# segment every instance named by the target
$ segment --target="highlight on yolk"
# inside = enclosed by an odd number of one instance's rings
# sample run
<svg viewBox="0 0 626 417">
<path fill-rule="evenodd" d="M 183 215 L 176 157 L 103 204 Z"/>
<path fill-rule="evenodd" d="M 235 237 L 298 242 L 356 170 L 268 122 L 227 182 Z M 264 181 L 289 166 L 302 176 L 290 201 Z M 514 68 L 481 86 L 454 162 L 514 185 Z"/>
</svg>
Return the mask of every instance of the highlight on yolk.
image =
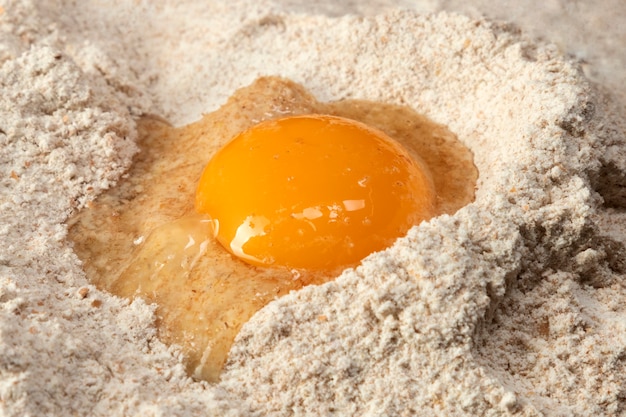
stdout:
<svg viewBox="0 0 626 417">
<path fill-rule="evenodd" d="M 265 121 L 236 136 L 211 159 L 203 171 L 196 193 L 195 210 L 210 217 L 217 240 L 232 254 L 252 265 L 324 270 L 355 265 L 365 256 L 388 247 L 411 227 L 435 215 L 436 196 L 431 176 L 425 164 L 412 156 L 399 144 L 380 131 L 349 119 L 325 115 L 305 115 Z"/>
</svg>

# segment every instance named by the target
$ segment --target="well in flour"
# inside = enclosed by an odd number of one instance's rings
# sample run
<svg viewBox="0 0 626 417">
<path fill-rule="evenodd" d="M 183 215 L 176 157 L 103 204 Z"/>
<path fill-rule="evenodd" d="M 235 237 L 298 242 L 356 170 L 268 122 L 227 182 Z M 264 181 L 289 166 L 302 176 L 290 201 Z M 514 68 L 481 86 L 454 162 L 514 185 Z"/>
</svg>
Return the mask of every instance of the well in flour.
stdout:
<svg viewBox="0 0 626 417">
<path fill-rule="evenodd" d="M 266 267 L 243 262 L 226 251 L 213 238 L 210 219 L 194 213 L 194 193 L 199 176 L 208 159 L 235 135 L 262 120 L 279 118 L 287 114 L 324 114 L 347 117 L 384 131 L 407 149 L 406 158 L 419 158 L 430 171 L 436 196 L 433 202 L 433 214 L 450 214 L 472 201 L 477 173 L 471 154 L 445 127 L 434 123 L 405 107 L 356 100 L 327 103 L 319 103 L 299 85 L 283 79 L 269 77 L 259 79 L 250 86 L 237 91 L 223 107 L 194 124 L 178 129 L 154 120 L 143 120 L 142 125 L 142 149 L 127 179 L 92 203 L 73 220 L 70 235 L 92 281 L 102 288 L 125 297 L 142 296 L 158 305 L 158 324 L 163 340 L 183 346 L 189 372 L 194 376 L 212 381 L 217 380 L 231 344 L 241 326 L 260 308 L 277 297 L 311 283 L 322 283 L 340 274 L 346 263 L 323 268 Z"/>
</svg>

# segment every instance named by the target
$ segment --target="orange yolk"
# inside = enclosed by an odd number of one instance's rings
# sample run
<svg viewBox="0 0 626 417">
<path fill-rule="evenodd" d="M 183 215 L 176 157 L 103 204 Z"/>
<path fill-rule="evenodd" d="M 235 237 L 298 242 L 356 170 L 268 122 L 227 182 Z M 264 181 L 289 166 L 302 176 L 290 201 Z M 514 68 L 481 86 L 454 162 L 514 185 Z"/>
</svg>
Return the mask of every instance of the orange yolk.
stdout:
<svg viewBox="0 0 626 417">
<path fill-rule="evenodd" d="M 370 253 L 386 248 L 415 225 L 435 215 L 435 192 L 432 179 L 425 164 L 411 155 L 399 144 L 380 131 L 348 119 L 323 115 L 305 115 L 265 121 L 238 135 L 213 157 L 203 171 L 196 193 L 195 211 L 209 216 L 216 239 L 233 255 L 252 265 L 323 270 L 354 265 Z"/>
</svg>

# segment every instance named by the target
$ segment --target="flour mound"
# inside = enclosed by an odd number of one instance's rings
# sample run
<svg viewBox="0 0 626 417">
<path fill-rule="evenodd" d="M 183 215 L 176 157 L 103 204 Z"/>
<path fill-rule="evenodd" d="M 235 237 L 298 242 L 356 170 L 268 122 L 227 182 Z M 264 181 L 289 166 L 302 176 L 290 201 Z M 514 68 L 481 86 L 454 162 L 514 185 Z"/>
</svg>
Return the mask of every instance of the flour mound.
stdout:
<svg viewBox="0 0 626 417">
<path fill-rule="evenodd" d="M 624 412 L 626 340 L 624 287 L 626 227 L 626 126 L 612 111 L 612 103 L 583 77 L 578 66 L 561 57 L 552 46 L 531 42 L 512 27 L 450 14 L 423 15 L 395 11 L 375 17 L 328 17 L 281 13 L 274 3 L 238 0 L 227 6 L 219 2 L 166 2 L 162 5 L 118 4 L 104 8 L 98 3 L 8 1 L 0 11 L 0 316 L 0 407 L 5 415 L 345 415 L 617 415 Z M 473 152 L 480 175 L 475 201 L 452 216 L 441 216 L 414 228 L 390 249 L 371 255 L 357 269 L 345 271 L 336 281 L 292 293 L 263 308 L 240 332 L 219 385 L 194 382 L 185 375 L 178 350 L 157 340 L 153 305 L 116 298 L 89 285 L 66 237 L 68 215 L 117 182 L 136 151 L 134 117 L 152 112 L 180 125 L 216 108 L 235 90 L 262 75 L 284 76 L 302 84 L 321 100 L 357 98 L 407 105 L 450 128 Z"/>
</svg>

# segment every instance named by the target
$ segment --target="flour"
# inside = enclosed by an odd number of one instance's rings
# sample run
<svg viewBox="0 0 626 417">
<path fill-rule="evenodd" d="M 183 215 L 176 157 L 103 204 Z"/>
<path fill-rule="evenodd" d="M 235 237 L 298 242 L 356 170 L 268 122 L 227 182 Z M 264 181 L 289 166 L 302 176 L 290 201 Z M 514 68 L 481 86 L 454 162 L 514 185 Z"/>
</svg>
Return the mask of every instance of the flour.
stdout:
<svg viewBox="0 0 626 417">
<path fill-rule="evenodd" d="M 342 10 L 319 3 L 317 10 L 337 17 L 308 14 L 304 3 L 171 1 L 157 5 L 120 1 L 104 7 L 97 2 L 7 2 L 0 7 L 0 347 L 0 408 L 5 415 L 427 415 L 619 415 L 625 413 L 626 362 L 625 213 L 626 128 L 612 99 L 585 79 L 582 68 L 562 57 L 555 46 L 530 41 L 512 27 L 455 15 L 390 11 L 393 2 L 372 3 L 370 8 L 344 7 L 369 16 L 342 16 Z M 149 112 L 181 125 L 217 108 L 233 91 L 262 75 L 280 75 L 301 83 L 322 100 L 360 98 L 408 105 L 449 128 L 473 151 L 480 176 L 475 201 L 452 216 L 442 216 L 415 228 L 388 250 L 370 256 L 359 267 L 320 287 L 307 287 L 267 305 L 241 330 L 220 383 L 214 386 L 187 378 L 176 347 L 167 347 L 156 338 L 153 306 L 110 296 L 89 284 L 66 238 L 66 219 L 124 174 L 135 152 L 135 117 Z M 591 61 L 583 70 L 609 87 L 617 85 L 606 66 L 594 67 Z M 422 2 L 422 10 L 437 10 L 435 2 Z"/>
</svg>

